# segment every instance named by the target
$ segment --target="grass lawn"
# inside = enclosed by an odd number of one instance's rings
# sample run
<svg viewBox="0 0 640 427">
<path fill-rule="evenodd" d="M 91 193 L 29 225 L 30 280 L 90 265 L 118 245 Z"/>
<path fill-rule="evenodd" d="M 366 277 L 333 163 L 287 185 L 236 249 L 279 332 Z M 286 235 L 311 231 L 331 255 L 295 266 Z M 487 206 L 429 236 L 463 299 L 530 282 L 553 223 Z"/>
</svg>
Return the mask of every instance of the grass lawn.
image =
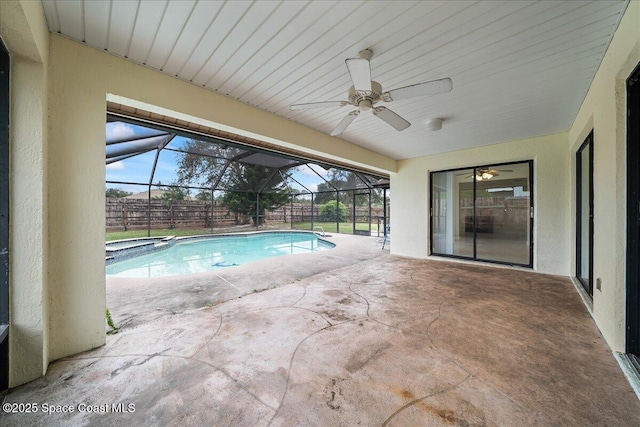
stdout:
<svg viewBox="0 0 640 427">
<path fill-rule="evenodd" d="M 172 229 L 151 229 L 151 237 L 164 236 L 185 236 L 206 234 L 210 234 L 210 228 L 199 228 L 195 229 L 181 228 L 176 228 Z M 120 231 L 106 232 L 105 237 L 105 241 L 117 240 L 135 238 L 148 237 L 147 229 L 143 230 L 136 230 Z"/>
<path fill-rule="evenodd" d="M 314 222 L 314 226 L 319 226 L 323 228 L 325 232 L 336 232 L 336 222 Z M 353 234 L 353 224 L 350 222 L 343 222 L 339 224 L 339 233 L 344 234 Z M 311 230 L 311 222 L 294 222 L 293 226 L 295 229 L 304 230 Z M 377 231 L 377 224 L 371 224 L 371 232 L 374 233 Z M 358 224 L 358 229 L 366 230 L 366 223 L 364 224 Z"/>
<path fill-rule="evenodd" d="M 172 229 L 151 229 L 151 237 L 166 236 L 181 236 L 202 235 L 211 234 L 211 228 L 176 228 Z M 109 241 L 125 239 L 147 237 L 147 229 L 142 230 L 114 231 L 105 233 L 105 241 Z M 214 228 L 214 234 L 218 233 L 231 232 L 253 231 L 256 228 L 248 224 L 247 226 L 228 228 Z M 321 226 L 325 232 L 336 232 L 336 222 L 314 222 L 314 226 Z M 339 233 L 346 234 L 353 234 L 353 224 L 350 222 L 340 223 Z M 293 222 L 293 228 L 299 230 L 311 230 L 311 222 Z M 268 228 L 273 229 L 291 229 L 290 223 L 280 223 L 278 224 L 270 224 Z M 377 224 L 372 224 L 372 233 L 377 232 Z M 359 224 L 359 229 L 364 229 L 367 224 Z"/>
</svg>

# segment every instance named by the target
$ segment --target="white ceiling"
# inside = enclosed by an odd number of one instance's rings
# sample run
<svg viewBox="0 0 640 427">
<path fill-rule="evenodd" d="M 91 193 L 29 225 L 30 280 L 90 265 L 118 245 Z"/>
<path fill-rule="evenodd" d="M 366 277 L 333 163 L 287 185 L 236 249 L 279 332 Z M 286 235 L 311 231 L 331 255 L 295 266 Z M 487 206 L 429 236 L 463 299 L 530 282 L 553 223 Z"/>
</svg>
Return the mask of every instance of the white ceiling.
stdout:
<svg viewBox="0 0 640 427">
<path fill-rule="evenodd" d="M 386 90 L 450 76 L 454 87 L 450 93 L 393 102 L 385 105 L 411 122 L 412 126 L 400 133 L 373 116 L 361 113 L 341 138 L 397 159 L 407 158 L 560 132 L 569 130 L 628 1 L 326 1 L 194 1 L 190 0 L 148 1 L 78 1 L 42 0 L 49 30 L 149 67 L 322 131 L 328 134 L 353 106 L 290 112 L 288 106 L 295 103 L 345 99 L 350 80 L 344 61 L 366 48 L 373 50 L 372 75 Z M 427 132 L 424 122 L 431 118 L 444 118 L 443 130 Z"/>
</svg>

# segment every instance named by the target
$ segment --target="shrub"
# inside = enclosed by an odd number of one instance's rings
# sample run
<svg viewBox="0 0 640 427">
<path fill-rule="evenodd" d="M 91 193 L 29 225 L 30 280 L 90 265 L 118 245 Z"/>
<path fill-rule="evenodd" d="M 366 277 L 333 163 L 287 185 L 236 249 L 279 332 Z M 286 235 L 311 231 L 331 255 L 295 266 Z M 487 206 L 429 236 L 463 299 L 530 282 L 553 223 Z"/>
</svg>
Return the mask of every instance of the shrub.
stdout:
<svg viewBox="0 0 640 427">
<path fill-rule="evenodd" d="M 337 203 L 336 200 L 332 200 L 320 206 L 320 217 L 321 221 L 330 222 L 337 222 L 335 221 L 343 222 L 347 220 L 348 213 L 347 208 L 342 202 Z"/>
</svg>

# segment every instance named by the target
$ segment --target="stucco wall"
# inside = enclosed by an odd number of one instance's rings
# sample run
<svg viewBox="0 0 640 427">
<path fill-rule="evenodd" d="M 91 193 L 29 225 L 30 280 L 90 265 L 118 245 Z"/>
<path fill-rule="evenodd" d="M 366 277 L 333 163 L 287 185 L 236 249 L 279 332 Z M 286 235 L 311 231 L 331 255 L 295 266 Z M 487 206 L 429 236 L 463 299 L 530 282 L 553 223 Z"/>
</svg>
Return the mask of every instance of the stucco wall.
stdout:
<svg viewBox="0 0 640 427">
<path fill-rule="evenodd" d="M 570 163 L 568 154 L 566 133 L 499 144 L 477 148 L 399 161 L 397 173 L 392 175 L 391 181 L 392 199 L 392 242 L 391 250 L 393 254 L 422 258 L 429 258 L 429 173 L 435 171 L 504 162 L 534 160 L 534 265 L 537 271 L 554 274 L 568 275 L 570 263 L 568 258 L 569 248 L 569 175 Z"/>
<path fill-rule="evenodd" d="M 10 88 L 10 168 L 11 201 L 10 212 L 10 363 L 9 386 L 15 386 L 43 375 L 49 362 L 48 347 L 48 314 L 46 280 L 47 268 L 47 188 L 46 184 L 47 94 L 46 68 L 48 60 L 49 36 L 40 4 L 36 2 L 0 2 L 0 35 L 9 49 L 11 61 Z"/>
<path fill-rule="evenodd" d="M 625 295 L 626 213 L 626 79 L 640 60 L 640 1 L 631 1 L 601 64 L 573 125 L 570 130 L 568 139 L 572 164 L 571 184 L 572 218 L 575 218 L 575 154 L 588 133 L 593 129 L 594 136 L 594 279 L 601 278 L 601 290 L 594 289 L 593 302 L 593 313 L 599 327 L 608 343 L 614 351 L 625 351 Z M 575 248 L 572 244 L 571 249 L 571 275 L 575 275 Z M 575 241 L 575 221 L 571 222 L 572 241 Z"/>
</svg>

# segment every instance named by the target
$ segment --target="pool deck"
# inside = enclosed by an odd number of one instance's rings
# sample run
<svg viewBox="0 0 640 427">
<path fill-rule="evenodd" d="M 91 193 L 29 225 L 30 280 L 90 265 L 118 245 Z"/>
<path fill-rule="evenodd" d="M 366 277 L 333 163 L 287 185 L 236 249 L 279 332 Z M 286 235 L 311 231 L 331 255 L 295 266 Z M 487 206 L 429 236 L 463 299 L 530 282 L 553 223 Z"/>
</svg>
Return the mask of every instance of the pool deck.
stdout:
<svg viewBox="0 0 640 427">
<path fill-rule="evenodd" d="M 389 253 L 388 245 L 383 252 L 377 238 L 332 234 L 326 240 L 338 245 L 334 248 L 314 253 L 268 258 L 245 265 L 217 269 L 211 272 L 192 274 L 185 276 L 171 276 L 155 278 L 142 278 L 136 279 L 107 276 L 107 304 L 117 325 L 127 327 L 135 326 L 176 314 L 208 306 L 214 306 L 226 301 L 258 292 L 289 284 L 293 284 L 303 279 L 328 273 L 335 269 L 374 259 Z"/>
<path fill-rule="evenodd" d="M 568 278 L 512 269 L 443 261 L 410 259 L 390 256 L 374 238 L 338 235 L 330 239 L 339 245 L 330 251 L 264 260 L 253 264 L 180 278 L 144 279 L 107 279 L 108 305 L 122 331 L 108 337 L 106 346 L 52 363 L 45 377 L 10 391 L 4 401 L 75 405 L 73 414 L 0 414 L 0 425 L 67 425 L 354 426 L 575 426 L 638 426 L 640 404 Z M 80 412 L 80 405 L 132 404 L 136 412 Z"/>
</svg>

